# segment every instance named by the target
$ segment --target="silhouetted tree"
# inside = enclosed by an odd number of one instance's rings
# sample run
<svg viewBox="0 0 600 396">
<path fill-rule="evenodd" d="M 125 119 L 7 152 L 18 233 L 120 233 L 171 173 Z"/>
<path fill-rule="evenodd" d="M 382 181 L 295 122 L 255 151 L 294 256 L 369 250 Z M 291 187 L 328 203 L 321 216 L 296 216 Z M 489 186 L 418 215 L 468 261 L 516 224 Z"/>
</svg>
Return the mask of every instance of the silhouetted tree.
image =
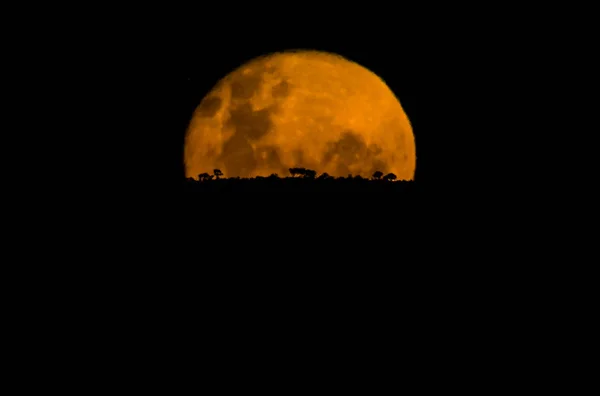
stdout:
<svg viewBox="0 0 600 396">
<path fill-rule="evenodd" d="M 214 169 L 213 171 L 214 175 L 218 181 L 219 177 L 220 179 L 220 176 L 223 176 L 223 174 L 221 170 L 219 169 Z"/>
<path fill-rule="evenodd" d="M 198 179 L 199 181 L 203 181 L 209 179 L 209 176 L 211 176 L 207 173 L 202 173 L 198 175 Z"/>
<path fill-rule="evenodd" d="M 383 177 L 384 180 L 389 181 L 393 181 L 397 179 L 397 176 L 391 172 Z"/>
<path fill-rule="evenodd" d="M 304 178 L 313 179 L 316 177 L 316 171 L 309 169 L 304 169 L 303 175 L 304 173 Z"/>
<path fill-rule="evenodd" d="M 272 173 L 269 177 L 269 179 L 279 179 L 279 177 L 277 173 Z"/>
<path fill-rule="evenodd" d="M 373 179 L 380 180 L 383 175 L 383 173 L 379 171 L 377 171 L 372 175 Z"/>
<path fill-rule="evenodd" d="M 328 174 L 328 173 L 324 173 L 320 175 L 317 179 L 322 180 L 332 179 L 333 177 Z"/>
</svg>

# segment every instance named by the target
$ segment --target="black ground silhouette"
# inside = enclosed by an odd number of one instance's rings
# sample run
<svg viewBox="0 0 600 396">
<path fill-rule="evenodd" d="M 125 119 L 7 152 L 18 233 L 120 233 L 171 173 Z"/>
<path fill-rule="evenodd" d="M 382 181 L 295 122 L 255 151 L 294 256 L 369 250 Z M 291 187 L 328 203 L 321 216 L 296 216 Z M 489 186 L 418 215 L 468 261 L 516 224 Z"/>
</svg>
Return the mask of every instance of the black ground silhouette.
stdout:
<svg viewBox="0 0 600 396">
<path fill-rule="evenodd" d="M 299 242 L 308 239 L 316 241 L 310 244 L 312 249 L 332 237 L 326 233 L 332 233 L 336 240 L 372 240 L 371 245 L 394 246 L 392 239 L 408 239 L 399 233 L 409 234 L 415 230 L 419 204 L 417 181 L 397 181 L 394 174 L 385 175 L 376 171 L 371 178 L 351 175 L 344 177 L 333 177 L 325 173 L 319 174 L 314 170 L 298 167 L 289 168 L 289 174 L 281 176 L 275 174 L 250 178 L 229 177 L 216 168 L 211 176 L 207 171 L 196 178 L 189 178 L 184 181 L 183 206 L 186 234 L 191 236 L 190 244 L 194 244 L 196 240 L 209 240 L 207 227 L 218 237 L 211 242 L 213 246 L 229 240 L 252 244 L 288 244 L 288 237 Z"/>
</svg>

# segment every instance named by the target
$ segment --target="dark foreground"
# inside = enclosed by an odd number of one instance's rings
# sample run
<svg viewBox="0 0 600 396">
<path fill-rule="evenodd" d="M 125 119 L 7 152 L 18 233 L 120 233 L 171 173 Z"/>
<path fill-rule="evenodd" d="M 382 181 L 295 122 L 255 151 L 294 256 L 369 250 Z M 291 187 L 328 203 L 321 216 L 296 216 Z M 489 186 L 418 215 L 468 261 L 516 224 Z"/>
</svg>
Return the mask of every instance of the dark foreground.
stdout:
<svg viewBox="0 0 600 396">
<path fill-rule="evenodd" d="M 318 247 L 320 256 L 337 244 L 346 250 L 351 248 L 363 250 L 371 244 L 375 249 L 378 243 L 391 248 L 409 240 L 401 235 L 417 233 L 419 213 L 419 193 L 415 182 L 374 180 L 355 178 L 314 179 L 293 177 L 281 178 L 268 177 L 248 179 L 226 178 L 202 181 L 189 179 L 184 182 L 184 197 L 182 207 L 184 211 L 186 234 L 199 239 L 210 240 L 209 232 L 222 237 L 214 239 L 212 243 L 227 241 L 238 246 L 245 244 L 278 246 L 273 253 L 299 245 L 303 248 L 294 247 L 295 257 Z"/>
<path fill-rule="evenodd" d="M 333 178 L 327 179 L 259 177 L 250 179 L 232 178 L 200 181 L 189 179 L 184 182 L 184 206 L 189 213 L 195 213 L 206 222 L 221 222 L 226 219 L 229 224 L 235 224 L 245 218 L 258 218 L 265 224 L 284 220 L 299 225 L 309 222 L 313 225 L 340 224 L 346 221 L 352 221 L 355 227 L 365 227 L 370 222 L 386 222 L 401 214 L 405 223 L 418 211 L 419 193 L 415 181 L 389 181 L 358 178 Z M 198 212 L 200 207 L 207 209 Z"/>
<path fill-rule="evenodd" d="M 186 180 L 184 186 L 186 193 L 203 193 L 207 194 L 225 192 L 326 192 L 330 193 L 341 192 L 355 192 L 397 194 L 410 194 L 414 188 L 414 181 L 398 181 L 376 180 L 361 178 L 342 178 L 314 179 L 295 177 L 280 178 L 276 177 L 259 177 L 255 178 L 225 178 L 201 181 L 190 179 Z"/>
</svg>

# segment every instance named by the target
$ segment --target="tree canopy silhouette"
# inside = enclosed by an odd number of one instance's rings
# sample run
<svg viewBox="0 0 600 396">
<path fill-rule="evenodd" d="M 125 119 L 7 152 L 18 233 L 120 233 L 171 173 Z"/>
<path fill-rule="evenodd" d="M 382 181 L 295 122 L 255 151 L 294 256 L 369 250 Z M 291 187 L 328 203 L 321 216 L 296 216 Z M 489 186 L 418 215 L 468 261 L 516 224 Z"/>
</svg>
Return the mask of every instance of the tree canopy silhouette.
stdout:
<svg viewBox="0 0 600 396">
<path fill-rule="evenodd" d="M 397 179 L 397 176 L 393 173 L 389 173 L 383 177 L 384 180 L 389 181 L 393 181 Z"/>
<path fill-rule="evenodd" d="M 303 168 L 289 168 L 289 171 L 293 178 L 294 177 L 297 175 L 302 175 L 305 173 L 305 169 Z"/>
<path fill-rule="evenodd" d="M 198 175 L 198 180 L 191 178 L 184 179 L 187 187 L 187 191 L 209 192 L 228 191 L 258 191 L 262 190 L 275 191 L 328 191 L 332 192 L 339 191 L 351 192 L 370 191 L 379 192 L 402 191 L 409 191 L 412 181 L 397 180 L 397 176 L 393 173 L 389 173 L 384 176 L 382 172 L 376 171 L 371 178 L 349 174 L 345 177 L 334 177 L 325 172 L 317 176 L 317 171 L 299 167 L 289 168 L 290 176 L 282 177 L 275 173 L 268 176 L 257 176 L 253 178 L 230 177 L 226 178 L 218 168 L 213 170 L 214 176 L 205 172 Z"/>
</svg>

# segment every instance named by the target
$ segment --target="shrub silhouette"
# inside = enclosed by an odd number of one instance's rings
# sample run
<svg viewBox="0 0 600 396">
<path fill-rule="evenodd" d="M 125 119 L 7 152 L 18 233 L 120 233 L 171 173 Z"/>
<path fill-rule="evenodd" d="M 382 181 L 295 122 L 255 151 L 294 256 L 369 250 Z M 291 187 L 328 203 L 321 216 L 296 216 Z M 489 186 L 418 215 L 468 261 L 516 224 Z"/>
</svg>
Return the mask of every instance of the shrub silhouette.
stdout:
<svg viewBox="0 0 600 396">
<path fill-rule="evenodd" d="M 383 175 L 384 174 L 380 171 L 377 171 L 373 173 L 372 177 L 377 180 L 381 179 L 381 178 Z"/>
<path fill-rule="evenodd" d="M 383 177 L 384 180 L 389 181 L 393 181 L 397 179 L 397 176 L 393 173 L 389 173 Z"/>
<path fill-rule="evenodd" d="M 304 173 L 304 178 L 313 179 L 316 177 L 316 171 L 309 169 L 304 169 L 303 175 Z"/>
<path fill-rule="evenodd" d="M 289 171 L 292 176 L 293 177 L 295 177 L 297 175 L 301 175 L 305 176 L 306 174 L 306 169 L 304 168 L 297 167 L 295 168 L 290 168 Z"/>
</svg>

